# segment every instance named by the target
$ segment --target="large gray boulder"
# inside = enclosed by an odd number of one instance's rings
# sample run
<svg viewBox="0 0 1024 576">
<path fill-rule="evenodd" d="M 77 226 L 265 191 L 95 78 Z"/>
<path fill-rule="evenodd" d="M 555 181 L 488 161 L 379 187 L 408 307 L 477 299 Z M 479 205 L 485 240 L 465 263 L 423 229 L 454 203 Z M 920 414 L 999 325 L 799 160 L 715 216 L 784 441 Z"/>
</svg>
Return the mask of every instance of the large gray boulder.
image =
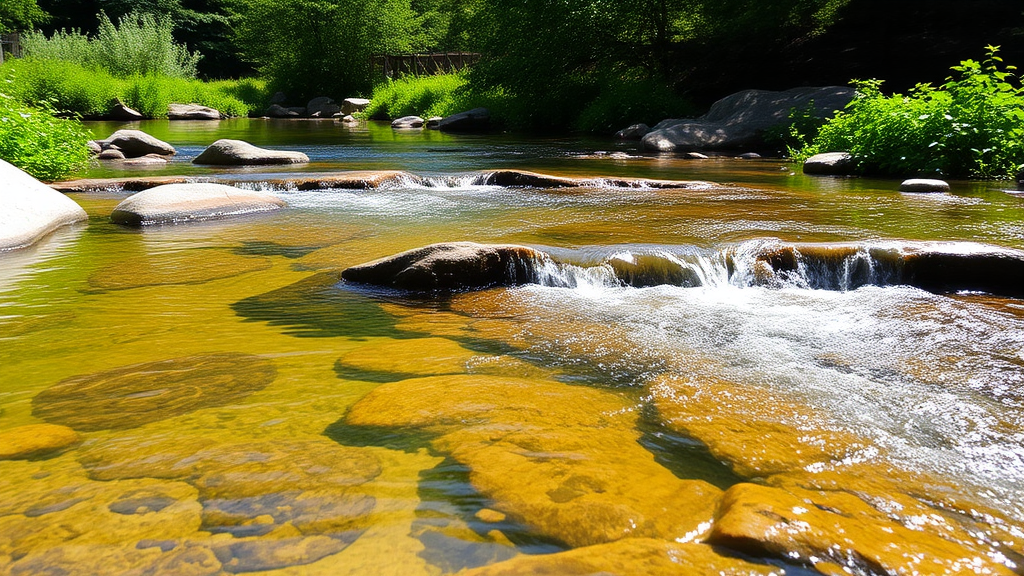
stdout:
<svg viewBox="0 0 1024 576">
<path fill-rule="evenodd" d="M 116 102 L 111 108 L 106 115 L 107 119 L 119 121 L 139 121 L 145 119 L 144 115 L 120 102 Z"/>
<path fill-rule="evenodd" d="M 242 165 L 263 165 L 304 163 L 309 162 L 308 156 L 300 152 L 263 149 L 241 140 L 221 139 L 212 144 L 192 161 L 196 164 L 221 165 L 237 166 Z"/>
<path fill-rule="evenodd" d="M 148 154 L 156 154 L 164 156 L 177 154 L 175 148 L 169 144 L 139 130 L 124 129 L 116 131 L 106 141 L 105 149 L 113 146 L 120 150 L 127 158 L 132 158 L 144 156 Z"/>
<path fill-rule="evenodd" d="M 480 289 L 498 286 L 512 286 L 535 282 L 537 278 L 537 263 L 545 258 L 544 254 L 528 247 L 513 245 L 485 245 L 468 242 L 437 243 L 343 270 L 342 277 L 345 281 L 416 291 L 447 291 Z"/>
<path fill-rule="evenodd" d="M 0 252 L 28 246 L 60 227 L 87 219 L 86 212 L 72 200 L 63 194 L 54 190 L 18 168 L 0 159 Z"/>
<path fill-rule="evenodd" d="M 287 108 L 275 103 L 270 105 L 264 114 L 271 118 L 297 118 L 305 114 L 305 108 L 301 108 L 301 112 L 297 109 Z"/>
<path fill-rule="evenodd" d="M 271 195 L 220 184 L 204 183 L 183 183 L 157 186 L 131 196 L 116 206 L 111 215 L 111 220 L 116 223 L 132 226 L 178 223 L 225 218 L 279 209 L 286 205 L 282 200 Z"/>
<path fill-rule="evenodd" d="M 223 116 L 218 110 L 197 104 L 177 104 L 173 103 L 168 105 L 168 119 L 173 120 L 220 120 Z"/>
<path fill-rule="evenodd" d="M 854 98 L 854 88 L 831 86 L 829 87 L 799 88 L 783 91 L 747 90 L 730 95 L 716 102 L 707 114 L 695 119 L 671 119 L 660 122 L 641 140 L 643 148 L 648 150 L 667 151 L 729 150 L 758 148 L 765 145 L 764 134 L 767 129 L 788 124 L 791 109 L 803 110 L 813 103 L 814 115 L 824 118 L 843 108 Z"/>
<path fill-rule="evenodd" d="M 424 118 L 417 116 L 405 116 L 392 121 L 391 126 L 394 129 L 411 129 L 422 128 L 424 125 Z"/>
<path fill-rule="evenodd" d="M 803 173 L 810 175 L 831 175 L 835 176 L 852 174 L 856 166 L 854 161 L 852 155 L 846 152 L 828 152 L 814 155 L 806 159 L 803 165 Z"/>
<path fill-rule="evenodd" d="M 447 132 L 484 132 L 489 130 L 491 117 L 489 110 L 486 108 L 476 108 L 471 110 L 459 113 L 443 118 L 438 125 L 439 130 Z"/>
<path fill-rule="evenodd" d="M 328 97 L 317 97 L 308 102 L 306 108 L 306 112 L 309 117 L 316 118 L 330 118 L 342 111 L 342 107 L 337 104 L 334 100 Z"/>
<path fill-rule="evenodd" d="M 950 186 L 946 181 L 935 179 L 915 179 L 904 180 L 899 187 L 899 191 L 903 192 L 918 193 L 945 193 L 950 191 Z"/>
<path fill-rule="evenodd" d="M 368 107 L 370 100 L 363 98 L 345 98 L 342 104 L 342 114 L 347 115 L 363 111 Z"/>
</svg>

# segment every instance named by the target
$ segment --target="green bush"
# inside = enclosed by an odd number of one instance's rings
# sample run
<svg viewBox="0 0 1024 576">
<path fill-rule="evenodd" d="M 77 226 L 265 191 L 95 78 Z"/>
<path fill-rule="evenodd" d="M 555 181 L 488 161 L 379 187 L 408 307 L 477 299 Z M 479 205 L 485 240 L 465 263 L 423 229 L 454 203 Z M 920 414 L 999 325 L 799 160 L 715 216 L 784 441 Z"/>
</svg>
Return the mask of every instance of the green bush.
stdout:
<svg viewBox="0 0 1024 576">
<path fill-rule="evenodd" d="M 495 124 L 515 125 L 511 99 L 500 88 L 486 91 L 478 91 L 471 88 L 464 73 L 420 77 L 408 76 L 380 84 L 373 90 L 369 107 L 362 114 L 367 118 L 392 119 L 409 115 L 416 115 L 426 118 L 433 116 L 446 116 L 479 107 L 487 107 Z"/>
<path fill-rule="evenodd" d="M 692 116 L 695 110 L 689 102 L 675 94 L 665 83 L 646 78 L 641 74 L 627 74 L 622 76 L 608 78 L 601 83 L 599 95 L 583 109 L 576 122 L 576 128 L 583 131 L 598 133 L 612 133 L 631 124 L 641 122 L 653 125 L 667 118 Z"/>
<path fill-rule="evenodd" d="M 101 69 L 116 77 L 128 77 L 138 75 L 158 75 L 179 78 L 195 78 L 201 56 L 198 52 L 190 53 L 185 46 L 175 42 L 172 35 L 173 25 L 170 21 L 159 20 L 151 14 L 131 13 L 121 18 L 116 25 L 101 11 L 96 38 L 90 38 L 76 30 L 56 32 L 48 38 L 41 33 L 27 34 L 23 42 L 26 54 L 41 60 L 70 62 L 92 69 Z"/>
<path fill-rule="evenodd" d="M 57 60 L 45 60 L 30 57 L 10 60 L 0 67 L 0 78 L 5 82 L 1 85 L 8 94 L 25 103 L 50 102 L 56 110 L 88 117 L 100 116 L 108 112 L 113 102 L 120 101 L 150 117 L 165 117 L 169 103 L 196 103 L 212 107 L 230 116 L 243 116 L 252 111 L 265 109 L 268 98 L 265 85 L 262 81 L 250 79 L 204 82 L 200 80 L 149 75 L 136 75 L 125 78 L 118 78 L 102 70 L 93 70 L 78 64 Z"/>
<path fill-rule="evenodd" d="M 77 120 L 57 118 L 49 107 L 35 108 L 23 105 L 10 96 L 0 93 L 0 158 L 22 169 L 37 178 L 49 181 L 65 178 L 86 166 L 89 158 L 87 142 L 92 137 Z"/>
<path fill-rule="evenodd" d="M 948 177 L 1001 178 L 1013 176 L 1024 163 L 1024 89 L 997 55 L 998 48 L 990 46 L 985 61 L 966 60 L 951 69 L 957 73 L 938 88 L 925 84 L 918 85 L 907 95 L 883 96 L 878 80 L 854 82 L 859 95 L 851 104 L 823 126 L 809 146 L 790 152 L 798 160 L 820 152 L 845 151 L 854 155 L 860 173 L 900 176 L 919 174 Z"/>
</svg>

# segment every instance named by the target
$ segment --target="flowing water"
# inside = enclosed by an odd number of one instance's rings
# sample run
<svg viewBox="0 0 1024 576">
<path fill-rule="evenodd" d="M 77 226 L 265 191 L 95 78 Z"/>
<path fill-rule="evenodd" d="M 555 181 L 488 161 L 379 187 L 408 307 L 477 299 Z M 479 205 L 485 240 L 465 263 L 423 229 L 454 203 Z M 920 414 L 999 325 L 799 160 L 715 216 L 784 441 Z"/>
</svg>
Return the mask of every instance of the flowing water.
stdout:
<svg viewBox="0 0 1024 576">
<path fill-rule="evenodd" d="M 135 230 L 110 224 L 109 213 L 128 193 L 117 190 L 70 194 L 91 215 L 88 223 L 60 231 L 31 249 L 0 255 L 0 456 L 26 430 L 50 445 L 0 461 L 0 573 L 21 574 L 565 574 L 747 574 L 1024 573 L 1024 290 L 1008 267 L 1001 291 L 920 289 L 899 275 L 902 258 L 918 249 L 1018 255 L 1024 248 L 1024 199 L 999 183 L 954 183 L 951 194 L 899 194 L 891 180 L 809 178 L 782 160 L 690 159 L 640 154 L 632 145 L 596 140 L 453 136 L 432 132 L 396 133 L 386 126 L 343 127 L 331 121 L 231 121 L 216 123 L 145 122 L 141 128 L 179 148 L 175 161 L 145 174 L 243 175 L 289 203 L 283 211 L 233 220 Z M 343 283 L 341 269 L 426 244 L 457 240 L 528 245 L 548 254 L 531 285 L 443 295 L 406 294 Z M 313 162 L 300 168 L 218 169 L 189 164 L 205 145 L 222 136 L 307 153 Z M 262 182 L 283 173 L 400 169 L 425 177 L 369 189 L 300 191 Z M 568 189 L 480 186 L 477 172 L 508 168 L 593 178 L 593 185 Z M 723 186 L 670 189 L 607 186 L 600 176 L 712 181 Z M 943 264 L 942 278 L 969 289 L 976 267 Z M 780 274 L 762 267 L 764 252 L 791 254 L 792 265 Z M 92 167 L 89 177 L 136 175 L 109 165 Z M 831 255 L 815 258 L 812 243 L 825 243 Z M 96 123 L 99 138 L 122 126 Z"/>
</svg>

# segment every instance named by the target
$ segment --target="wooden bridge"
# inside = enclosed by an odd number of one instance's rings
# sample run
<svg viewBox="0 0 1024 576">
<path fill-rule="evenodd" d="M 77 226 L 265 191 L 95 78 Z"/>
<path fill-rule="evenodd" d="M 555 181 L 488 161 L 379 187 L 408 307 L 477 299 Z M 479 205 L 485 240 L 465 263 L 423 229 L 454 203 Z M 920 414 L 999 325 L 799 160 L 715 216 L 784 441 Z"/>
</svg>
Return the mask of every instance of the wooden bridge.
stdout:
<svg viewBox="0 0 1024 576">
<path fill-rule="evenodd" d="M 397 78 L 406 75 L 417 76 L 426 76 L 456 72 L 468 68 L 480 60 L 480 54 L 469 52 L 443 52 L 439 53 L 427 53 L 400 55 L 376 55 L 371 58 L 371 66 L 375 77 Z"/>
<path fill-rule="evenodd" d="M 2 64 L 7 53 L 15 57 L 22 57 L 22 50 L 19 33 L 15 32 L 16 33 L 0 34 L 0 64 Z"/>
</svg>

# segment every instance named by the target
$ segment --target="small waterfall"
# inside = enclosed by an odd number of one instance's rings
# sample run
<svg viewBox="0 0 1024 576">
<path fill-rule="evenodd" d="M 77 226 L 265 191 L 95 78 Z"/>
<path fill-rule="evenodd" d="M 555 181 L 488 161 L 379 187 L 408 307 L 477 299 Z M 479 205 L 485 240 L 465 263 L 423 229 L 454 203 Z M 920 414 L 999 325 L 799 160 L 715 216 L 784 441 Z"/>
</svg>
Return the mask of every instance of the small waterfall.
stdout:
<svg viewBox="0 0 1024 576">
<path fill-rule="evenodd" d="M 608 251 L 600 257 L 584 256 L 575 261 L 571 252 L 558 258 L 546 257 L 535 264 L 536 283 L 546 286 L 585 289 L 624 287 L 642 288 L 663 285 L 683 287 L 756 287 L 849 291 L 864 286 L 910 285 L 932 292 L 978 291 L 1013 297 L 1024 297 L 1024 252 L 972 243 L 889 242 L 854 244 L 798 244 L 769 239 L 750 241 L 716 250 L 687 246 L 644 248 Z"/>
</svg>

